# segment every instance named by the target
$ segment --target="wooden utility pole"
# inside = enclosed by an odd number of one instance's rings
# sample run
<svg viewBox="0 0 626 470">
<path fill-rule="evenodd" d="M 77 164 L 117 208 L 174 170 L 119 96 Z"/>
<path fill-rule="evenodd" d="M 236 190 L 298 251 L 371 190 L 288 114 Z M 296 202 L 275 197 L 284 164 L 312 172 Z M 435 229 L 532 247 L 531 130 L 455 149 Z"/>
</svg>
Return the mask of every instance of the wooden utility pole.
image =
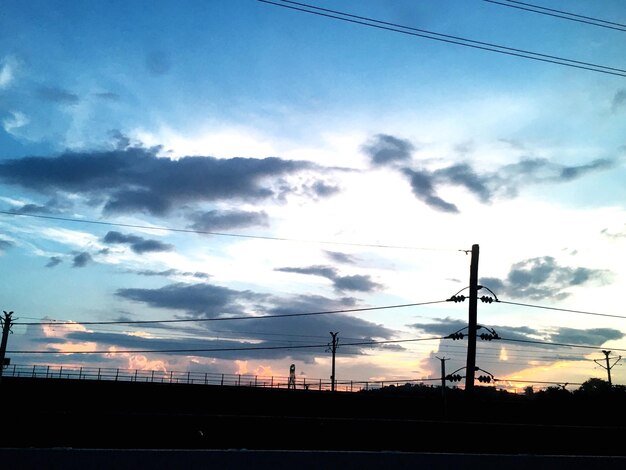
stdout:
<svg viewBox="0 0 626 470">
<path fill-rule="evenodd" d="M 473 244 L 471 254 L 470 274 L 469 297 L 469 310 L 468 333 L 468 343 L 467 354 L 466 371 L 465 390 L 467 395 L 470 396 L 473 394 L 476 362 L 476 346 L 477 324 L 478 279 L 479 245 Z"/>
<path fill-rule="evenodd" d="M 0 344 L 0 377 L 2 376 L 5 365 L 8 365 L 9 360 L 5 358 L 8 337 L 12 323 L 12 317 L 13 311 L 8 312 L 4 311 L 4 318 L 0 318 L 0 322 L 2 326 L 2 338 Z"/>
<path fill-rule="evenodd" d="M 332 359 L 331 382 L 331 391 L 335 392 L 335 381 L 336 383 L 335 374 L 335 361 L 337 345 L 338 340 L 337 339 L 338 332 L 330 332 L 332 339 L 332 344 L 331 342 L 330 347 L 331 345 Z"/>
<path fill-rule="evenodd" d="M 612 387 L 611 372 L 612 367 L 613 367 L 621 360 L 621 356 L 616 357 L 618 358 L 612 358 L 617 360 L 612 364 L 609 363 L 609 356 L 611 352 L 612 351 L 604 350 L 602 351 L 605 355 L 606 366 L 602 365 L 599 361 L 594 359 L 594 363 L 595 362 L 599 365 L 607 370 L 609 387 Z"/>
</svg>

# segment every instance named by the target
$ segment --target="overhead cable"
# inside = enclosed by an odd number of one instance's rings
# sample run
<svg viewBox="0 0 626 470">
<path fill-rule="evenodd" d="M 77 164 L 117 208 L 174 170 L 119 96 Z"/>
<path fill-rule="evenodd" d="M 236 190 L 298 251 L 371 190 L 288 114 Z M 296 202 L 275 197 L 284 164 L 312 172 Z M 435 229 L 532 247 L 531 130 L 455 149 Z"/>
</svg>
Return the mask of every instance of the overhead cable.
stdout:
<svg viewBox="0 0 626 470">
<path fill-rule="evenodd" d="M 46 350 L 42 351 L 32 350 L 12 350 L 6 352 L 12 354 L 123 354 L 146 353 L 182 353 L 221 352 L 244 351 L 273 350 L 306 349 L 317 348 L 328 348 L 328 343 L 322 344 L 297 345 L 287 346 L 259 346 L 239 347 L 217 348 L 166 349 L 153 349 L 112 350 L 73 351 L 61 350 Z M 427 338 L 417 338 L 398 340 L 366 341 L 347 343 L 341 343 L 341 347 L 350 346 L 359 346 L 389 344 L 413 342 L 440 340 L 445 337 L 429 337 Z"/>
<path fill-rule="evenodd" d="M 540 53 L 493 44 L 411 27 L 328 9 L 323 8 L 308 4 L 284 0 L 277 1 L 263 0 L 257 0 L 260 2 L 324 17 L 375 28 L 399 33 L 477 49 L 544 62 L 613 75 L 626 77 L 626 70 L 592 63 L 586 62 Z"/>
<path fill-rule="evenodd" d="M 515 302 L 499 300 L 499 303 L 528 307 L 533 308 L 552 310 L 566 312 L 576 313 L 588 315 L 615 318 L 626 319 L 626 316 L 611 314 L 607 314 L 594 312 L 575 310 L 570 309 L 553 307 L 531 304 Z"/>
<path fill-rule="evenodd" d="M 540 14 L 559 18 L 581 23 L 626 32 L 626 25 L 624 24 L 612 22 L 600 19 L 559 10 L 528 3 L 511 0 L 504 1 L 488 0 L 482 0 L 489 3 L 490 3 L 517 9 Z"/>
<path fill-rule="evenodd" d="M 153 230 L 206 235 L 249 239 L 253 239 L 275 241 L 283 241 L 303 243 L 339 245 L 372 248 L 382 248 L 412 250 L 437 251 L 460 251 L 457 249 L 447 248 L 435 248 L 378 244 L 346 242 L 322 240 L 313 240 L 266 236 L 231 233 L 178 228 L 146 225 L 118 223 L 108 221 L 83 219 L 37 214 L 6 211 L 0 210 L 0 214 L 4 215 L 19 216 L 53 220 L 76 223 L 92 224 L 147 230 Z"/>
<path fill-rule="evenodd" d="M 256 316 L 240 316 L 209 318 L 176 319 L 156 320 L 139 320 L 101 321 L 86 321 L 82 322 L 74 321 L 57 321 L 27 322 L 13 322 L 12 325 L 40 325 L 101 325 L 124 324 L 149 324 L 172 323 L 195 322 L 229 321 L 238 320 L 254 320 L 278 318 L 297 317 L 320 315 L 350 313 L 409 307 L 418 306 L 441 303 L 446 303 L 446 300 L 440 300 L 427 302 L 370 307 L 322 311 L 301 313 L 279 314 Z"/>
</svg>

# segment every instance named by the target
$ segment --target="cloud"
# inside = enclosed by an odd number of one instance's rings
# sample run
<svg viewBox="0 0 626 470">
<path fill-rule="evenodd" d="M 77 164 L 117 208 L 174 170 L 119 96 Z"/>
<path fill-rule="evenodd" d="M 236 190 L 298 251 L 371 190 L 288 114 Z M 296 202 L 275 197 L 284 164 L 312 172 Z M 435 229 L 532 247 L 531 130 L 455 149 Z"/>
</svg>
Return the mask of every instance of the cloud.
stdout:
<svg viewBox="0 0 626 470">
<path fill-rule="evenodd" d="M 483 202 L 489 202 L 492 196 L 492 192 L 489 188 L 490 180 L 493 179 L 493 175 L 478 175 L 474 169 L 467 163 L 459 163 L 440 170 L 436 170 L 433 174 L 434 179 L 451 185 L 462 186 L 477 196 Z"/>
<path fill-rule="evenodd" d="M 608 228 L 606 228 L 601 230 L 601 234 L 610 238 L 617 239 L 622 238 L 626 238 L 626 231 L 623 231 L 615 233 L 611 233 Z"/>
<path fill-rule="evenodd" d="M 404 174 L 409 177 L 411 187 L 414 195 L 420 200 L 425 203 L 430 207 L 441 212 L 455 213 L 459 213 L 457 206 L 444 200 L 437 195 L 435 189 L 436 181 L 431 173 L 426 171 L 415 171 L 407 168 L 403 170 Z"/>
<path fill-rule="evenodd" d="M 146 68 L 152 75 L 157 76 L 161 76 L 166 74 L 170 71 L 171 67 L 171 61 L 170 57 L 166 52 L 159 50 L 155 50 L 150 52 L 146 55 L 145 64 Z"/>
<path fill-rule="evenodd" d="M 182 204 L 198 202 L 230 200 L 259 201 L 296 190 L 281 180 L 281 189 L 273 186 L 281 177 L 307 170 L 320 168 L 309 162 L 288 160 L 272 157 L 261 159 L 239 157 L 226 159 L 198 156 L 175 159 L 157 156 L 158 148 L 131 147 L 107 152 L 91 152 L 65 153 L 54 158 L 32 157 L 0 161 L 0 179 L 7 183 L 46 193 L 54 193 L 61 191 L 71 194 L 79 194 L 104 200 L 104 213 L 118 213 L 142 211 L 161 216 Z"/>
<path fill-rule="evenodd" d="M 8 249 L 13 247 L 14 245 L 15 244 L 11 241 L 3 239 L 0 239 L 0 251 L 5 251 Z"/>
<path fill-rule="evenodd" d="M 478 170 L 469 162 L 460 162 L 432 170 L 424 168 L 416 168 L 411 165 L 410 156 L 413 148 L 409 142 L 386 135 L 382 138 L 380 134 L 372 138 L 362 149 L 376 165 L 400 162 L 404 165 L 396 165 L 397 170 L 408 179 L 414 195 L 434 210 L 450 213 L 460 212 L 456 204 L 439 196 L 439 192 L 442 187 L 461 187 L 477 197 L 480 202 L 487 204 L 497 197 L 515 197 L 521 188 L 535 184 L 566 183 L 582 177 L 593 172 L 609 169 L 615 166 L 615 160 L 602 158 L 572 166 L 555 163 L 543 158 L 523 158 L 515 163 L 504 165 L 491 171 Z"/>
<path fill-rule="evenodd" d="M 174 249 L 173 245 L 164 243 L 158 240 L 146 239 L 145 238 L 133 235 L 128 235 L 115 231 L 109 231 L 103 239 L 103 242 L 107 244 L 125 244 L 129 245 L 132 251 L 138 254 L 142 254 L 148 252 L 156 252 L 171 251 Z"/>
<path fill-rule="evenodd" d="M 44 266 L 47 268 L 52 268 L 56 266 L 61 263 L 62 263 L 62 259 L 60 257 L 56 256 L 52 256 L 51 258 L 50 256 L 48 263 Z"/>
<path fill-rule="evenodd" d="M 4 89 L 9 87 L 12 82 L 13 82 L 17 65 L 17 62 L 14 57 L 10 56 L 6 56 L 0 63 L 0 89 Z"/>
<path fill-rule="evenodd" d="M 29 203 L 21 206 L 21 207 L 13 209 L 11 212 L 25 214 L 39 213 L 44 214 L 53 212 L 48 206 Z"/>
<path fill-rule="evenodd" d="M 553 299 L 562 299 L 570 295 L 565 289 L 574 286 L 581 286 L 593 282 L 604 284 L 608 283 L 611 275 L 610 271 L 593 269 L 582 267 L 575 268 L 559 266 L 553 257 L 545 256 L 526 260 L 513 264 L 505 280 L 503 279 L 489 277 L 481 278 L 480 283 L 495 292 L 498 297 L 505 296 L 512 298 L 525 298 L 534 300 Z"/>
<path fill-rule="evenodd" d="M 327 251 L 325 251 L 326 255 L 334 261 L 339 263 L 350 264 L 355 264 L 357 260 L 354 256 L 339 252 Z"/>
<path fill-rule="evenodd" d="M 79 104 L 80 100 L 79 96 L 73 93 L 67 91 L 61 88 L 57 87 L 42 86 L 37 89 L 37 95 L 40 99 L 54 103 L 61 104 L 70 105 L 74 105 Z"/>
<path fill-rule="evenodd" d="M 340 276 L 334 268 L 329 266 L 319 266 L 313 266 L 301 268 L 295 267 L 284 267 L 275 269 L 276 271 L 310 275 L 320 276 L 328 279 L 332 281 L 336 289 L 340 291 L 350 291 L 371 292 L 379 289 L 383 286 L 371 280 L 370 276 L 366 275 L 362 275 Z"/>
<path fill-rule="evenodd" d="M 410 160 L 412 152 L 415 150 L 415 147 L 410 141 L 385 134 L 375 134 L 367 143 L 362 146 L 362 150 L 370 159 L 373 164 L 378 165 L 387 165 L 399 162 Z"/>
<path fill-rule="evenodd" d="M 620 339 L 626 336 L 623 332 L 610 328 L 595 328 L 583 330 L 571 328 L 561 327 L 550 335 L 550 340 L 556 342 L 586 345 L 596 345 L 600 346 L 607 341 Z"/>
<path fill-rule="evenodd" d="M 189 228 L 201 231 L 213 231 L 247 227 L 254 226 L 268 226 L 268 217 L 265 212 L 239 211 L 234 210 L 226 211 L 211 210 L 207 212 L 197 212 L 188 217 L 194 222 Z"/>
<path fill-rule="evenodd" d="M 378 290 L 383 286 L 371 280 L 370 276 L 366 275 L 351 275 L 349 276 L 338 276 L 333 279 L 335 288 L 341 291 L 351 291 L 370 292 Z"/>
<path fill-rule="evenodd" d="M 406 326 L 422 331 L 427 334 L 438 336 L 447 336 L 458 331 L 467 334 L 467 322 L 465 321 L 448 318 L 434 318 L 433 322 L 425 323 L 415 323 Z M 502 337 L 518 340 L 523 339 L 534 339 L 542 333 L 538 330 L 527 327 L 493 326 L 489 325 L 488 328 L 492 328 Z M 478 334 L 482 333 L 480 328 Z"/>
<path fill-rule="evenodd" d="M 14 131 L 23 127 L 29 124 L 30 120 L 27 115 L 22 112 L 18 111 L 10 111 L 10 116 L 2 120 L 2 126 L 5 131 L 9 134 L 14 135 Z"/>
<path fill-rule="evenodd" d="M 250 301 L 259 301 L 264 297 L 249 291 L 239 291 L 220 286 L 208 284 L 194 284 L 190 285 L 178 283 L 169 285 L 156 289 L 126 288 L 117 290 L 116 295 L 124 299 L 143 303 L 156 308 L 182 310 L 195 317 L 214 318 L 226 316 L 234 314 L 241 315 L 245 312 L 245 304 Z"/>
<path fill-rule="evenodd" d="M 155 270 L 147 270 L 127 271 L 135 274 L 148 277 L 157 276 L 169 277 L 174 276 L 184 276 L 193 277 L 199 279 L 207 279 L 211 276 L 209 274 L 201 272 L 185 272 L 174 269 L 168 269 L 166 270 L 157 271 Z"/>
<path fill-rule="evenodd" d="M 309 187 L 307 192 L 311 193 L 319 197 L 329 197 L 336 194 L 340 192 L 340 188 L 338 186 L 321 181 L 316 181 Z"/>
<path fill-rule="evenodd" d="M 453 213 L 459 212 L 458 207 L 453 203 L 444 200 L 438 196 L 438 189 L 443 186 L 462 187 L 478 198 L 483 203 L 490 203 L 496 197 L 515 197 L 521 188 L 532 184 L 561 183 L 569 182 L 596 171 L 609 169 L 615 165 L 615 161 L 610 159 L 598 159 L 576 166 L 567 166 L 554 163 L 542 158 L 535 159 L 523 159 L 513 164 L 504 165 L 493 172 L 478 172 L 468 163 L 457 163 L 434 171 L 405 168 L 400 171 L 409 178 L 414 195 L 435 210 Z"/>
<path fill-rule="evenodd" d="M 76 254 L 73 259 L 73 267 L 77 268 L 81 268 L 92 262 L 93 260 L 90 254 L 86 252 L 83 252 Z"/>
<path fill-rule="evenodd" d="M 243 332 L 255 332 L 255 337 L 263 338 L 267 335 L 285 336 L 284 341 L 291 335 L 311 335 L 309 341 L 327 343 L 330 339 L 329 331 L 339 332 L 340 344 L 356 340 L 369 340 L 373 338 L 379 338 L 388 339 L 394 336 L 394 331 L 381 325 L 340 313 L 331 313 L 327 314 L 287 317 L 274 320 L 253 318 L 244 322 L 223 322 L 218 328 L 239 334 Z M 319 312 L 331 312 L 355 307 L 355 300 L 351 298 L 330 299 L 326 297 L 315 295 L 299 295 L 284 298 L 274 297 L 268 299 L 271 305 L 265 310 L 267 314 L 277 315 L 286 314 L 299 314 Z M 360 350 L 364 347 L 353 346 L 348 349 L 355 352 Z M 307 351 L 303 354 L 309 355 L 312 353 Z"/>
<path fill-rule="evenodd" d="M 626 104 L 626 89 L 619 89 L 615 94 L 612 101 L 611 108 L 612 112 L 617 112 L 621 110 Z"/>
<path fill-rule="evenodd" d="M 610 328 L 601 328 L 579 329 L 563 327 L 557 327 L 542 329 L 536 329 L 524 326 L 520 327 L 515 327 L 500 325 L 479 325 L 478 335 L 485 328 L 494 329 L 500 337 L 506 340 L 522 341 L 516 345 L 520 347 L 552 349 L 562 346 L 549 343 L 601 346 L 606 342 L 623 338 L 626 334 L 621 331 Z M 428 334 L 439 336 L 446 336 L 460 330 L 467 335 L 467 322 L 448 318 L 438 318 L 429 323 L 415 323 L 408 326 Z M 533 343 L 524 343 L 524 341 L 533 341 Z"/>
<path fill-rule="evenodd" d="M 121 98 L 119 94 L 111 92 L 102 92 L 98 93 L 94 93 L 94 97 L 95 96 L 100 99 L 108 101 L 114 101 L 112 102 L 120 101 Z"/>
<path fill-rule="evenodd" d="M 207 284 L 190 285 L 178 283 L 155 289 L 119 289 L 116 295 L 128 300 L 145 303 L 151 307 L 184 311 L 189 318 L 206 319 L 225 319 L 232 315 L 249 317 L 244 320 L 221 321 L 217 322 L 209 321 L 197 324 L 209 334 L 223 337 L 225 333 L 240 340 L 262 342 L 256 346 L 269 345 L 302 345 L 303 341 L 310 344 L 319 344 L 325 347 L 330 339 L 329 331 L 340 331 L 340 338 L 362 339 L 375 338 L 391 338 L 396 332 L 383 326 L 340 313 L 341 310 L 352 308 L 356 305 L 354 298 L 347 297 L 332 299 L 315 295 L 302 295 L 282 297 L 246 291 L 239 291 L 219 286 Z M 296 349 L 277 352 L 267 351 L 256 351 L 253 357 L 260 358 L 289 356 L 310 359 L 321 351 Z M 265 315 L 287 315 L 309 313 L 312 315 L 294 316 L 278 318 L 259 318 Z M 248 357 L 247 353 L 240 353 L 230 356 L 239 358 Z M 351 351 L 358 352 L 360 347 L 345 347 Z M 254 315 L 245 312 L 248 310 L 254 311 Z M 190 347 L 186 341 L 184 348 Z M 214 327 L 217 331 L 211 334 Z M 324 314 L 318 312 L 330 312 Z"/>
</svg>

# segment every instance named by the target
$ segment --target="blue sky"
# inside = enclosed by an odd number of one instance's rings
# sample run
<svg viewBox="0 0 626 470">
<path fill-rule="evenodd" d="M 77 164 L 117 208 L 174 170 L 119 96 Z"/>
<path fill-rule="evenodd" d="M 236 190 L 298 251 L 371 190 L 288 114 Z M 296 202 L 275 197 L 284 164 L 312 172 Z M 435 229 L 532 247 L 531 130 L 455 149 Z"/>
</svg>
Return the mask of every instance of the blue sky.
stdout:
<svg viewBox="0 0 626 470">
<path fill-rule="evenodd" d="M 279 6 L 253 0 L 125 2 L 20 2 L 4 1 L 0 22 L 0 266 L 3 309 L 14 311 L 17 322 L 74 321 L 74 326 L 14 325 L 9 351 L 144 350 L 327 344 L 330 331 L 339 331 L 338 378 L 348 380 L 392 380 L 439 377 L 439 357 L 449 357 L 448 368 L 464 367 L 466 342 L 440 340 L 341 347 L 341 343 L 443 337 L 467 323 L 467 303 L 442 302 L 469 285 L 470 247 L 480 245 L 480 281 L 506 303 L 479 304 L 479 322 L 507 339 L 598 346 L 598 350 L 507 341 L 480 343 L 477 364 L 502 379 L 575 383 L 607 374 L 592 360 L 602 358 L 601 349 L 626 349 L 624 320 L 619 307 L 626 283 L 625 259 L 626 227 L 625 150 L 626 92 L 623 31 L 577 22 L 485 1 L 314 1 L 310 5 L 456 37 L 562 58 L 614 68 L 605 73 L 517 57 L 338 20 L 283 7 L 303 6 L 278 0 Z M 330 374 L 330 356 L 323 348 L 197 354 L 127 353 L 100 355 L 12 354 L 12 364 L 71 364 L 287 375 L 292 362 L 305 377 L 324 378 Z M 626 7 L 621 0 L 601 2 L 543 0 L 541 7 L 626 24 Z M 338 314 L 225 321 L 212 319 L 369 308 L 414 303 L 430 304 Z M 157 319 L 212 320 L 166 325 L 80 325 L 89 321 L 136 321 Z M 616 366 L 612 380 L 623 384 L 623 372 Z"/>
</svg>

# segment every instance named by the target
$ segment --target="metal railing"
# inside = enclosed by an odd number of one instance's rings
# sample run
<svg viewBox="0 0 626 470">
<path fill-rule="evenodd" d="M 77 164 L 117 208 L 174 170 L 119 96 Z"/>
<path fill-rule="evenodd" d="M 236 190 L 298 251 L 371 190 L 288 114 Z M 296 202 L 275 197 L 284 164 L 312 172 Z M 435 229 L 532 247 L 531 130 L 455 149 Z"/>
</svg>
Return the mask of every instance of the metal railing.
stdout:
<svg viewBox="0 0 626 470">
<path fill-rule="evenodd" d="M 249 374 L 235 374 L 207 372 L 148 370 L 54 365 L 19 365 L 15 364 L 4 368 L 3 377 L 21 377 L 55 379 L 93 380 L 185 384 L 271 388 L 289 388 L 289 376 L 264 376 Z M 385 381 L 335 381 L 335 391 L 348 392 L 355 392 L 381 388 L 392 385 L 401 386 L 410 383 L 421 383 L 425 381 L 438 379 L 423 379 L 419 380 Z M 301 377 L 295 379 L 292 388 L 307 390 L 331 391 L 331 380 L 326 380 Z"/>
</svg>

